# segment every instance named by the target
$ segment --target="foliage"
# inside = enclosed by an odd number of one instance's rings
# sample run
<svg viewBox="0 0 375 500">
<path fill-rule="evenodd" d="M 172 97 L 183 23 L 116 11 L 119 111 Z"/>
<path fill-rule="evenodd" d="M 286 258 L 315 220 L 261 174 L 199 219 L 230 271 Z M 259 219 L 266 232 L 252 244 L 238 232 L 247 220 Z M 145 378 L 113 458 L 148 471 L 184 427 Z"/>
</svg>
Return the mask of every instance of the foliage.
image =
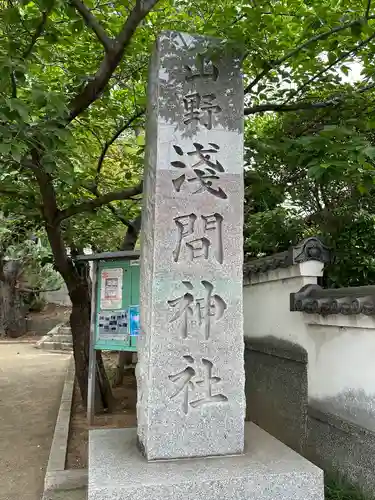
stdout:
<svg viewBox="0 0 375 500">
<path fill-rule="evenodd" d="M 250 128 L 263 126 L 255 116 L 268 111 L 291 114 L 294 121 L 298 110 L 325 112 L 345 107 L 349 100 L 374 95 L 374 69 L 375 13 L 370 0 L 287 0 L 260 2 L 245 0 L 221 0 L 217 2 L 182 0 L 117 0 L 110 2 L 95 0 L 0 0 L 0 196 L 0 211 L 23 218 L 37 227 L 44 227 L 51 247 L 55 266 L 67 285 L 73 305 L 71 320 L 78 381 L 85 400 L 88 328 L 90 313 L 90 297 L 88 281 L 67 254 L 68 245 L 75 253 L 89 245 L 97 249 L 113 249 L 119 245 L 123 227 L 134 237 L 138 229 L 139 199 L 142 191 L 142 180 L 144 112 L 149 57 L 157 35 L 163 30 L 176 30 L 220 37 L 228 48 L 233 44 L 242 44 L 244 50 L 243 67 L 246 101 L 244 114 L 249 118 Z M 367 190 L 372 176 L 372 150 L 368 148 L 368 137 L 343 121 L 334 131 L 339 137 L 335 151 L 330 153 L 333 131 L 328 129 L 304 143 L 282 141 L 267 146 L 272 175 L 267 172 L 265 160 L 256 170 L 259 182 L 251 188 L 257 201 L 249 204 L 247 215 L 252 215 L 267 205 L 280 221 L 280 197 L 291 198 L 301 198 L 317 205 L 325 194 L 327 181 L 334 196 L 349 199 L 347 178 L 355 179 L 356 191 Z M 341 152 L 342 144 L 354 141 L 351 164 L 344 167 L 345 159 Z M 361 83 L 348 79 L 353 61 L 361 64 Z M 297 230 L 289 218 L 285 223 L 287 234 L 281 244 L 286 244 Z M 263 180 L 271 187 L 272 196 L 264 197 L 260 189 Z M 262 252 L 277 247 L 269 242 L 258 246 Z M 293 178 L 299 180 L 299 170 L 306 172 L 297 184 Z M 281 173 L 276 174 L 276 165 L 282 165 Z M 257 224 L 271 224 L 264 218 Z M 319 149 L 319 162 L 313 162 Z M 279 124 L 278 132 L 283 133 L 283 124 Z M 98 358 L 98 374 L 102 364 Z M 297 197 L 297 187 L 303 188 Z"/>
<path fill-rule="evenodd" d="M 247 258 L 255 258 L 283 251 L 287 249 L 302 238 L 304 230 L 303 223 L 297 212 L 280 207 L 278 207 L 272 210 L 260 211 L 246 218 L 244 228 L 244 250 Z"/>
<path fill-rule="evenodd" d="M 0 219 L 0 247 L 1 261 L 3 269 L 7 262 L 15 262 L 21 265 L 16 267 L 20 270 L 17 277 L 18 287 L 21 291 L 24 290 L 34 295 L 44 291 L 58 289 L 62 286 L 62 280 L 60 276 L 54 269 L 51 251 L 48 245 L 41 245 L 36 242 L 38 238 L 38 234 L 31 234 L 24 231 L 24 222 L 24 218 L 14 219 L 3 219 Z M 23 230 L 19 231 L 20 226 Z"/>
<path fill-rule="evenodd" d="M 347 63 L 357 58 L 363 65 L 363 77 L 371 83 L 374 71 L 372 38 L 360 48 L 356 47 L 374 34 L 374 14 L 361 2 L 302 1 L 292 0 L 256 5 L 251 2 L 236 2 L 225 0 L 210 5 L 201 1 L 156 2 L 146 21 L 140 25 L 131 40 L 131 48 L 110 76 L 107 86 L 96 97 L 93 103 L 72 119 L 74 104 L 95 75 L 108 41 L 118 33 L 133 4 L 126 1 L 112 4 L 89 1 L 85 4 L 105 35 L 83 15 L 82 3 L 49 0 L 13 2 L 3 1 L 0 22 L 0 62 L 3 69 L 0 82 L 0 163 L 4 210 L 27 213 L 28 217 L 40 218 L 40 193 L 30 163 L 30 153 L 36 144 L 42 152 L 41 165 L 53 178 L 58 207 L 64 208 L 94 197 L 93 192 L 108 192 L 137 184 L 142 174 L 143 145 L 138 144 L 132 128 L 142 126 L 142 116 L 132 122 L 107 150 L 101 164 L 100 159 L 106 144 L 144 107 L 148 59 L 156 35 L 163 29 L 177 29 L 222 37 L 245 45 L 244 70 L 248 104 L 247 114 L 279 105 L 288 106 L 300 101 L 312 103 L 327 101 L 352 93 L 357 85 L 342 85 L 342 78 L 351 70 Z M 89 243 L 86 219 L 81 217 L 79 223 L 74 223 L 66 229 L 66 239 L 81 247 Z M 96 212 L 91 241 L 97 241 L 99 229 L 114 221 L 105 208 Z M 127 214 L 127 202 L 117 202 L 120 215 Z M 16 191 L 19 195 L 17 201 L 13 195 Z M 103 223 L 96 222 L 103 215 Z M 338 59 L 336 66 L 329 67 Z"/>
<path fill-rule="evenodd" d="M 50 262 L 52 257 L 50 249 L 38 245 L 32 241 L 27 240 L 19 244 L 8 247 L 7 256 L 10 260 L 16 260 L 21 262 L 23 275 L 27 289 L 35 293 L 46 291 L 59 289 L 62 285 L 62 280 L 60 275 L 55 271 L 52 263 Z"/>
<path fill-rule="evenodd" d="M 248 125 L 246 137 L 247 161 L 255 164 L 258 177 L 267 175 L 272 189 L 265 184 L 261 195 L 267 199 L 274 192 L 281 192 L 276 211 L 272 210 L 249 217 L 246 227 L 253 231 L 252 226 L 259 220 L 267 219 L 264 230 L 267 234 L 265 241 L 270 241 L 265 253 L 272 253 L 272 247 L 284 249 L 289 239 L 295 244 L 301 235 L 320 234 L 330 247 L 335 258 L 333 263 L 326 270 L 326 284 L 330 286 L 354 286 L 375 283 L 375 262 L 372 256 L 375 234 L 374 217 L 375 213 L 374 196 L 374 160 L 375 156 L 372 112 L 373 104 L 370 95 L 360 95 L 349 100 L 342 106 L 330 110 L 306 111 L 278 117 L 274 115 L 255 119 Z M 288 227 L 280 221 L 280 207 L 287 211 Z M 290 224 L 295 228 L 295 235 L 290 235 Z M 259 251 L 259 246 L 256 242 L 254 250 Z M 248 244 L 254 244 L 252 240 L 247 240 Z"/>
<path fill-rule="evenodd" d="M 373 48 L 371 40 L 357 50 L 356 46 L 373 35 L 374 16 L 361 1 L 349 2 L 312 1 L 308 2 L 293 0 L 256 5 L 251 2 L 222 1 L 209 6 L 204 2 L 168 1 L 154 2 L 155 7 L 131 39 L 131 49 L 109 77 L 108 84 L 91 105 L 71 120 L 75 99 L 91 81 L 103 56 L 103 48 L 108 51 L 108 40 L 118 33 L 133 3 L 125 1 L 117 4 L 44 0 L 33 2 L 24 0 L 15 2 L 2 1 L 1 22 L 0 64 L 3 69 L 0 82 L 1 186 L 4 192 L 19 193 L 23 203 L 16 209 L 14 197 L 4 198 L 4 210 L 24 210 L 29 216 L 40 218 L 39 206 L 40 196 L 30 165 L 30 152 L 36 144 L 43 152 L 41 163 L 44 169 L 53 176 L 58 205 L 62 208 L 92 197 L 92 189 L 104 192 L 136 184 L 141 176 L 143 145 L 138 145 L 133 132 L 119 133 L 118 146 L 109 148 L 101 164 L 101 154 L 114 135 L 144 106 L 148 58 L 155 37 L 160 30 L 172 28 L 222 37 L 244 45 L 247 55 L 243 62 L 248 99 L 252 107 L 278 103 L 296 103 L 296 98 L 319 97 L 322 89 L 327 98 L 343 94 L 342 78 L 349 70 L 338 61 L 339 73 L 328 67 L 339 57 L 347 62 L 359 57 L 363 65 L 363 77 L 371 79 L 374 71 L 371 55 Z M 68 230 L 67 238 L 79 245 L 87 244 L 87 233 L 82 244 L 78 241 L 86 224 L 83 219 Z M 142 126 L 142 117 L 128 127 Z M 104 210 L 99 210 L 97 217 L 109 218 Z M 328 53 L 328 63 L 319 55 Z M 120 202 L 120 211 L 127 210 Z M 94 20 L 88 17 L 85 7 Z"/>
<path fill-rule="evenodd" d="M 334 477 L 326 477 L 325 482 L 325 496 L 326 500 L 366 500 L 367 497 L 356 487 L 352 485 L 346 481 L 340 478 Z"/>
<path fill-rule="evenodd" d="M 374 253 L 375 235 L 375 214 L 364 211 L 355 211 L 348 214 L 345 209 L 339 208 L 333 212 L 333 216 L 339 222 L 346 221 L 345 225 L 339 230 L 321 234 L 331 248 L 334 259 L 332 263 L 325 269 L 326 285 L 331 287 L 371 285 L 375 284 L 375 257 Z"/>
</svg>

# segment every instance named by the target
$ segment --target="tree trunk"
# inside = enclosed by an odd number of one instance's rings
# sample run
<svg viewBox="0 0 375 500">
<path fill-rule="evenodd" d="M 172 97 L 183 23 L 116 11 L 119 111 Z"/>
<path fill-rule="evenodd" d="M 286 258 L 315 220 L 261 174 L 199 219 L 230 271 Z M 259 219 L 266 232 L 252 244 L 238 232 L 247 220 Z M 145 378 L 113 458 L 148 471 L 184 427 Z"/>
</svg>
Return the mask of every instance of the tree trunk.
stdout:
<svg viewBox="0 0 375 500">
<path fill-rule="evenodd" d="M 42 212 L 44 224 L 53 255 L 55 267 L 61 275 L 67 287 L 72 304 L 72 311 L 70 319 L 77 380 L 79 385 L 83 402 L 87 408 L 89 346 L 90 342 L 90 316 L 91 302 L 89 280 L 86 273 L 81 273 L 67 253 L 59 218 L 60 211 L 57 204 L 57 197 L 51 173 L 45 171 L 41 161 L 44 150 L 37 147 L 30 151 L 31 162 L 29 166 L 33 173 L 38 184 L 42 200 Z M 110 385 L 102 361 L 100 353 L 97 358 L 97 374 L 98 388 L 100 392 L 104 407 L 111 409 L 113 400 Z"/>
<path fill-rule="evenodd" d="M 114 387 L 118 387 L 122 384 L 125 372 L 125 366 L 128 365 L 128 366 L 132 364 L 132 362 L 133 352 L 125 351 L 120 351 L 118 355 L 118 360 L 116 370 L 115 378 L 113 384 Z"/>
<path fill-rule="evenodd" d="M 90 332 L 91 302 L 91 297 L 88 280 L 82 279 L 74 290 L 69 292 L 72 303 L 72 310 L 70 318 L 70 322 L 72 334 L 74 355 L 77 381 L 79 385 L 82 398 L 86 407 L 87 405 L 88 375 Z M 96 394 L 95 409 L 98 411 L 103 408 L 109 411 L 113 411 L 114 402 L 110 384 L 105 369 L 101 354 L 98 350 L 96 353 Z"/>
<path fill-rule="evenodd" d="M 7 261 L 3 266 L 0 273 L 0 337 L 5 336 L 15 338 L 25 334 L 27 329 L 26 316 L 27 309 L 25 307 L 20 293 L 16 286 L 19 270 L 19 266 L 17 262 Z"/>
<path fill-rule="evenodd" d="M 60 227 L 51 224 L 45 226 L 53 254 L 56 268 L 60 273 L 68 289 L 72 305 L 72 310 L 70 318 L 76 374 L 76 378 L 79 386 L 82 399 L 86 408 L 87 406 L 89 354 L 90 338 L 91 303 L 91 285 L 89 276 L 85 265 L 75 265 L 71 258 L 67 254 L 63 240 Z M 97 353 L 96 374 L 96 410 L 105 409 L 112 411 L 114 402 L 110 384 L 107 376 L 105 370 L 100 352 Z"/>
<path fill-rule="evenodd" d="M 112 392 L 110 384 L 104 365 L 101 353 L 101 351 L 96 351 L 96 393 L 100 392 L 101 401 L 96 405 L 106 408 L 108 412 L 112 412 L 114 409 L 114 405 L 115 401 Z"/>
<path fill-rule="evenodd" d="M 135 218 L 132 222 L 132 225 L 129 226 L 124 237 L 123 242 L 121 246 L 121 250 L 125 251 L 126 250 L 134 250 L 139 234 L 141 227 L 141 214 Z"/>
</svg>

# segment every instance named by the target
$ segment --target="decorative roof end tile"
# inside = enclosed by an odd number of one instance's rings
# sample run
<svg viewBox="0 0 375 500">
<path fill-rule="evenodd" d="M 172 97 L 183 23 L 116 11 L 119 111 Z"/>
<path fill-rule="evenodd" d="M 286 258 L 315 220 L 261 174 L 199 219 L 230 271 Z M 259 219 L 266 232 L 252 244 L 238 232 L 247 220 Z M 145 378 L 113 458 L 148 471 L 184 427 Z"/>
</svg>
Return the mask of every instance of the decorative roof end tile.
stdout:
<svg viewBox="0 0 375 500">
<path fill-rule="evenodd" d="M 311 260 L 326 263 L 330 262 L 330 253 L 328 248 L 318 237 L 310 237 L 305 239 L 295 246 L 283 252 L 280 252 L 273 255 L 251 260 L 245 261 L 244 266 L 244 279 L 250 279 L 251 275 L 259 273 L 263 273 L 280 268 L 285 268 L 297 264 L 303 263 Z"/>
</svg>

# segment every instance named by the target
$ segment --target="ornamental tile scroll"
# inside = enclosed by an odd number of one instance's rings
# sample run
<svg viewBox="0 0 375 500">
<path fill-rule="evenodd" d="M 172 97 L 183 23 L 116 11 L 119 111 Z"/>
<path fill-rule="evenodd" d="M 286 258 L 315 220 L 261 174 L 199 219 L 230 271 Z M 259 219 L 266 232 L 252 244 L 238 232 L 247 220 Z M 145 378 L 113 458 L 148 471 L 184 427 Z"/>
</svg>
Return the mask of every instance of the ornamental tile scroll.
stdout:
<svg viewBox="0 0 375 500">
<path fill-rule="evenodd" d="M 318 261 L 326 264 L 331 261 L 331 257 L 329 249 L 319 237 L 310 237 L 301 241 L 301 242 L 285 251 L 257 259 L 248 260 L 244 265 L 244 279 L 246 280 L 251 279 L 251 275 L 271 271 L 280 268 L 284 268 L 309 261 Z"/>
<path fill-rule="evenodd" d="M 290 294 L 290 310 L 311 314 L 332 315 L 340 314 L 347 315 L 353 315 L 362 314 L 370 316 L 375 315 L 375 286 L 352 287 L 335 289 L 324 289 L 317 285 L 307 285 L 298 292 Z"/>
</svg>

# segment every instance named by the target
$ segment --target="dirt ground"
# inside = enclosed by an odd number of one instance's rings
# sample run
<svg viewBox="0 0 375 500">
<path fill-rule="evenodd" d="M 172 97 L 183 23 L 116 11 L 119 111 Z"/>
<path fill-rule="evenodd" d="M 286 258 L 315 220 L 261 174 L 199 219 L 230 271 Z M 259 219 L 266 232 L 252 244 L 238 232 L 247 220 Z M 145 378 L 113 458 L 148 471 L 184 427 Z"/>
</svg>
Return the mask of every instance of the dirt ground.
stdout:
<svg viewBox="0 0 375 500">
<path fill-rule="evenodd" d="M 132 427 L 136 426 L 136 403 L 137 397 L 136 382 L 134 370 L 130 369 L 125 372 L 122 386 L 113 389 L 113 394 L 115 398 L 116 402 L 115 408 L 113 413 L 105 413 L 95 416 L 94 422 L 91 428 L 105 427 L 108 428 L 117 428 Z M 86 413 L 81 403 L 81 399 L 76 385 L 73 403 L 71 424 L 68 448 L 66 468 L 87 468 L 88 438 L 88 429 Z M 102 355 L 109 378 L 113 380 L 118 355 L 115 353 L 109 353 L 103 352 Z"/>
<path fill-rule="evenodd" d="M 57 305 L 58 304 L 47 303 L 41 311 L 30 311 L 28 314 L 28 318 L 33 319 L 37 318 L 38 319 L 48 320 L 56 319 L 57 323 L 62 322 L 65 320 L 68 321 L 71 309 L 70 307 Z"/>
<path fill-rule="evenodd" d="M 0 500 L 40 500 L 43 489 L 44 476 L 47 464 L 67 366 L 70 354 L 61 354 L 49 353 L 38 350 L 28 343 L 0 343 Z"/>
</svg>

